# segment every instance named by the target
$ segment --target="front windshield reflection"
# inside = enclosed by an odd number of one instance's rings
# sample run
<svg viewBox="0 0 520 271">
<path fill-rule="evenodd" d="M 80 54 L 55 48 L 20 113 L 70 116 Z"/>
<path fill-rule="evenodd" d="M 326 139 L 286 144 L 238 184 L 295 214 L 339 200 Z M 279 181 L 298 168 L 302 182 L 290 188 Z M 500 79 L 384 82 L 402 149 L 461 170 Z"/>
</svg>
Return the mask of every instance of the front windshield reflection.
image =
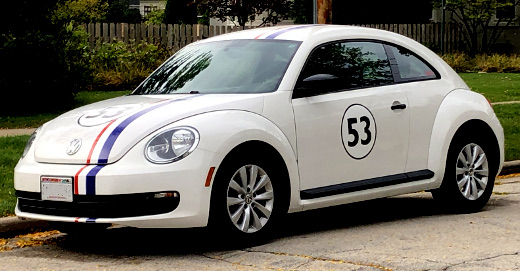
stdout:
<svg viewBox="0 0 520 271">
<path fill-rule="evenodd" d="M 279 84 L 286 70 L 300 43 L 293 41 L 267 40 L 233 40 L 190 45 L 184 48 L 167 61 L 140 85 L 132 94 L 136 95 L 149 94 L 197 93 L 261 93 L 275 91 Z"/>
</svg>

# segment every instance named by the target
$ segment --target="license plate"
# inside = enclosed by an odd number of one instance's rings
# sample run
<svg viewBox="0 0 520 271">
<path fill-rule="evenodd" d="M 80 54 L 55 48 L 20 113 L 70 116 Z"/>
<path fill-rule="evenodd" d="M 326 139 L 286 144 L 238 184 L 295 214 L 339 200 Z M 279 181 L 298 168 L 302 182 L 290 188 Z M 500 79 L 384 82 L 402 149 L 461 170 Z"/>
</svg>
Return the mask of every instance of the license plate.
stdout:
<svg viewBox="0 0 520 271">
<path fill-rule="evenodd" d="M 73 201 L 73 182 L 71 177 L 51 177 L 41 176 L 41 192 L 42 200 L 58 201 L 71 202 Z"/>
</svg>

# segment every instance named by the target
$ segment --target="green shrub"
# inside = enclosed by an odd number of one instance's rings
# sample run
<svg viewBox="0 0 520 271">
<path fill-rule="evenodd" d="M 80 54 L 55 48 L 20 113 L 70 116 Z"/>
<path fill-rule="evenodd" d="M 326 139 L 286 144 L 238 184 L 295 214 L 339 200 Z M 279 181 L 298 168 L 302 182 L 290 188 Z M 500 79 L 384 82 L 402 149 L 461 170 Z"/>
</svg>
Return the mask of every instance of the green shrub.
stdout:
<svg viewBox="0 0 520 271">
<path fill-rule="evenodd" d="M 480 55 L 476 57 L 476 63 L 479 71 L 486 72 L 520 72 L 520 58 L 516 55 L 512 55 L 510 56 L 494 54 L 492 55 Z"/>
<path fill-rule="evenodd" d="M 474 62 L 470 57 L 463 53 L 457 53 L 453 54 L 446 54 L 442 56 L 443 60 L 447 62 L 447 64 L 451 66 L 455 71 L 460 72 L 464 72 L 473 71 L 475 70 L 475 66 Z"/>
<path fill-rule="evenodd" d="M 34 112 L 48 112 L 70 108 L 73 101 L 73 95 L 80 90 L 90 79 L 91 71 L 87 56 L 89 50 L 85 31 L 73 23 L 53 20 L 52 12 L 58 0 L 41 1 L 33 0 L 24 0 L 19 2 L 8 3 L 6 17 L 1 20 L 0 33 L 0 89 L 9 96 L 11 102 L 3 104 L 0 108 L 0 115 L 11 114 L 24 114 Z M 14 5 L 11 10 L 10 5 Z"/>
<path fill-rule="evenodd" d="M 454 53 L 442 55 L 442 57 L 452 68 L 458 72 L 493 72 L 520 73 L 520 55 L 502 55 L 498 54 L 488 55 L 478 55 L 475 57 L 471 57 L 463 53 Z"/>
<path fill-rule="evenodd" d="M 162 47 L 156 45 L 144 43 L 135 46 L 126 44 L 122 42 L 117 41 L 112 43 L 104 43 L 98 48 L 91 51 L 90 55 L 91 63 L 91 67 L 94 71 L 94 83 L 91 88 L 97 90 L 128 90 L 134 88 L 143 80 L 169 56 L 169 52 Z"/>
</svg>

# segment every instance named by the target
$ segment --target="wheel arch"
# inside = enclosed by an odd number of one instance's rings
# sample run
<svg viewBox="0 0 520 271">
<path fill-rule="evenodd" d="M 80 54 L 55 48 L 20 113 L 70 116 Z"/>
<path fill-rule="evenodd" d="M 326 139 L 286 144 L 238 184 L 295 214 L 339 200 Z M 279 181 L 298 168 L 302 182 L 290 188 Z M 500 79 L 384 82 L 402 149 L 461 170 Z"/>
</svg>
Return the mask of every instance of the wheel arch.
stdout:
<svg viewBox="0 0 520 271">
<path fill-rule="evenodd" d="M 290 204 L 291 194 L 291 185 L 288 167 L 281 154 L 271 145 L 265 142 L 257 140 L 251 140 L 239 144 L 232 149 L 223 159 L 219 167 L 220 168 L 238 158 L 252 153 L 256 155 L 260 155 L 262 159 L 268 160 L 276 166 L 283 181 L 281 184 L 283 194 L 285 194 L 284 201 L 282 205 L 284 208 L 283 213 L 287 212 Z M 217 168 L 214 179 L 217 180 L 220 172 Z"/>
<path fill-rule="evenodd" d="M 284 167 L 287 172 L 287 186 L 289 187 L 290 197 L 289 212 L 296 211 L 301 209 L 299 198 L 299 180 L 298 169 L 295 150 L 290 143 L 291 141 L 275 123 L 260 115 L 252 112 L 237 110 L 225 110 L 211 112 L 191 117 L 178 124 L 187 124 L 197 129 L 200 134 L 200 140 L 198 148 L 213 152 L 215 155 L 212 160 L 212 164 L 215 168 L 213 179 L 214 181 L 220 167 L 226 160 L 237 152 L 246 150 L 247 149 L 265 151 L 272 153 Z"/>
<path fill-rule="evenodd" d="M 488 161 L 492 162 L 492 167 L 496 175 L 499 169 L 500 161 L 500 149 L 497 137 L 489 125 L 485 122 L 479 119 L 471 119 L 462 124 L 456 132 L 453 137 L 452 141 L 457 138 L 462 136 L 466 133 L 477 133 L 480 138 L 486 139 L 489 144 L 490 148 L 491 155 L 488 154 Z M 489 159 L 490 155 L 492 159 Z"/>
<path fill-rule="evenodd" d="M 497 174 L 502 166 L 504 158 L 504 137 L 502 127 L 488 101 L 481 95 L 475 92 L 463 89 L 458 89 L 449 93 L 445 98 L 440 106 L 434 123 L 430 141 L 428 160 L 428 168 L 436 173 L 432 185 L 432 189 L 440 187 L 444 174 L 446 161 L 450 145 L 456 137 L 463 133 L 470 131 L 483 130 L 478 133 L 484 133 L 491 141 L 493 166 Z"/>
</svg>

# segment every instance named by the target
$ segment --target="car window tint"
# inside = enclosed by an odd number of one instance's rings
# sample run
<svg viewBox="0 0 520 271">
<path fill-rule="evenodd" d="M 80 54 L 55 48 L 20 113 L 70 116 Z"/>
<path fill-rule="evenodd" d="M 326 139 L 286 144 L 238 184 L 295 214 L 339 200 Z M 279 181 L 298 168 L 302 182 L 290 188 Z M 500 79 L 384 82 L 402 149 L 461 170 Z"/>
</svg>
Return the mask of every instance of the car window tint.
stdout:
<svg viewBox="0 0 520 271">
<path fill-rule="evenodd" d="M 393 78 L 389 61 L 383 45 L 379 43 L 369 42 L 342 42 L 338 43 L 332 43 L 320 46 L 313 51 L 306 64 L 304 69 L 300 75 L 296 88 L 294 97 L 299 97 L 310 96 L 332 92 L 367 87 L 378 86 L 393 83 Z"/>
<path fill-rule="evenodd" d="M 399 48 L 392 46 L 388 46 L 390 47 L 395 58 L 396 63 L 398 68 L 399 74 L 400 79 L 404 81 L 408 81 L 428 79 L 436 78 L 437 76 L 433 69 L 409 50 L 403 48 Z"/>
</svg>

